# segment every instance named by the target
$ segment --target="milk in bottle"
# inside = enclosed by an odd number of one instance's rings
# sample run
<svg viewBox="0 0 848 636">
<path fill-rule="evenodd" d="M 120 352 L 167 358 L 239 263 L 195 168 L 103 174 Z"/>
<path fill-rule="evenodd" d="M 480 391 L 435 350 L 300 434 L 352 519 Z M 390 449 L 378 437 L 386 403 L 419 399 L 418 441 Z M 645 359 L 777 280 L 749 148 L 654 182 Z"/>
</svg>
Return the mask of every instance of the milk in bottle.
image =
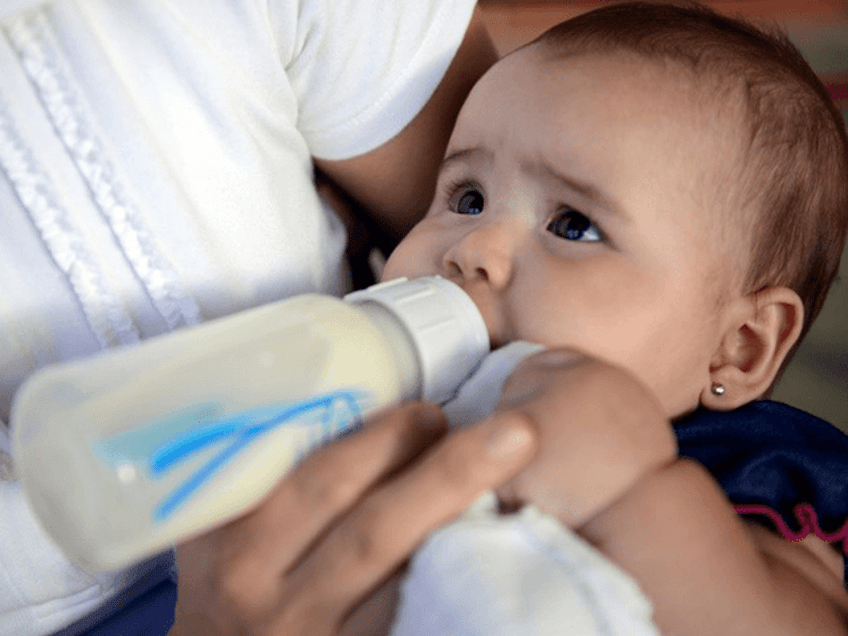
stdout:
<svg viewBox="0 0 848 636">
<path fill-rule="evenodd" d="M 439 276 L 414 280 L 396 279 L 347 296 L 345 300 L 314 294 L 295 297 L 78 362 L 48 367 L 33 375 L 19 390 L 13 403 L 12 424 L 16 468 L 37 519 L 68 556 L 86 568 L 103 570 L 124 567 L 169 547 L 175 542 L 240 514 L 261 501 L 283 474 L 309 450 L 356 425 L 377 411 L 410 398 L 446 402 L 489 350 L 488 332 L 475 305 L 459 287 Z"/>
</svg>

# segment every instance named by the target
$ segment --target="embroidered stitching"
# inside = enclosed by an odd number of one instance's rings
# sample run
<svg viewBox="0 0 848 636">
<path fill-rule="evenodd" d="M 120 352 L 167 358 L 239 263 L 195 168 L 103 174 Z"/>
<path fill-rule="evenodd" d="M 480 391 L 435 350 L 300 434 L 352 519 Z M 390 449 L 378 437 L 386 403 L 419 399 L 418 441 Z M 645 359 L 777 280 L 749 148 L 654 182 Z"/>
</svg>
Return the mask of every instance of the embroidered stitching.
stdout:
<svg viewBox="0 0 848 636">
<path fill-rule="evenodd" d="M 762 505 L 736 505 L 735 509 L 738 514 L 757 514 L 768 516 L 786 540 L 793 542 L 800 541 L 811 533 L 820 539 L 828 543 L 843 542 L 843 553 L 848 557 L 848 519 L 843 525 L 841 529 L 833 533 L 827 533 L 820 529 L 816 511 L 809 503 L 801 503 L 794 507 L 795 516 L 802 529 L 797 533 L 793 532 L 779 514 L 768 506 Z"/>
<path fill-rule="evenodd" d="M 6 174 L 21 203 L 33 222 L 54 262 L 65 275 L 101 348 L 138 342 L 139 337 L 130 319 L 124 311 L 119 299 L 103 282 L 103 277 L 80 236 L 72 225 L 67 212 L 59 203 L 51 180 L 36 162 L 33 154 L 18 131 L 5 103 L 0 95 L 0 167 Z"/>
<path fill-rule="evenodd" d="M 156 247 L 129 192 L 116 173 L 93 126 L 93 118 L 75 88 L 70 72 L 64 66 L 43 11 L 28 13 L 7 26 L 8 35 L 58 135 L 87 185 L 93 200 L 110 227 L 128 262 L 170 330 L 186 325 L 198 324 L 199 312 L 195 302 L 186 294 L 172 266 Z"/>
</svg>

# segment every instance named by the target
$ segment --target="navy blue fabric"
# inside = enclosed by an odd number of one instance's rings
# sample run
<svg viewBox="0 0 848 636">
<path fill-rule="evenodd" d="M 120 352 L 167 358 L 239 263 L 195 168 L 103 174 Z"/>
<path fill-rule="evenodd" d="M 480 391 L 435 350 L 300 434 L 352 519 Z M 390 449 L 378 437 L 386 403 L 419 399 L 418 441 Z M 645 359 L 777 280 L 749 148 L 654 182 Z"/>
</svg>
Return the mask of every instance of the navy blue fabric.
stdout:
<svg viewBox="0 0 848 636">
<path fill-rule="evenodd" d="M 719 482 L 734 504 L 766 506 L 777 513 L 794 533 L 803 529 L 796 516 L 795 507 L 799 504 L 810 504 L 817 515 L 819 528 L 829 534 L 838 533 L 848 519 L 848 436 L 825 421 L 792 407 L 774 401 L 758 401 L 728 413 L 700 410 L 675 424 L 680 455 L 692 458 L 704 465 Z M 760 521 L 766 522 L 768 518 L 762 515 L 745 515 Z M 848 562 L 843 580 L 848 583 Z"/>
<path fill-rule="evenodd" d="M 759 401 L 728 413 L 700 410 L 678 422 L 675 427 L 681 454 L 701 462 L 716 478 L 735 505 L 764 505 L 779 513 L 790 528 L 797 532 L 802 528 L 795 517 L 794 508 L 801 503 L 811 504 L 816 512 L 821 529 L 830 533 L 838 531 L 848 519 L 848 436 L 823 420 L 788 406 L 773 401 Z M 84 636 L 165 636 L 173 621 L 176 587 L 172 581 L 166 581 L 90 631 Z"/>
<path fill-rule="evenodd" d="M 168 578 L 129 603 L 121 609 L 101 622 L 84 632 L 82 636 L 166 636 L 173 624 L 177 592 L 176 584 L 172 579 Z M 64 630 L 55 636 L 58 636 L 69 630 Z"/>
</svg>

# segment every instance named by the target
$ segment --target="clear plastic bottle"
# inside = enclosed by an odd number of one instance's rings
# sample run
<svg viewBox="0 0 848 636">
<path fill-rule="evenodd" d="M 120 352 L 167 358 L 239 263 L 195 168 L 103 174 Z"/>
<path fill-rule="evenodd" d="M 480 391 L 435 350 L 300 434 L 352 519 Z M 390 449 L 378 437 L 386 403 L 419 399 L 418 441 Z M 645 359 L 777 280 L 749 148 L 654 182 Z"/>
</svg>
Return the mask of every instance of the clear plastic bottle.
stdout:
<svg viewBox="0 0 848 636">
<path fill-rule="evenodd" d="M 31 505 L 44 528 L 70 558 L 88 569 L 105 570 L 127 566 L 254 507 L 289 469 L 310 450 L 356 425 L 377 411 L 411 398 L 445 403 L 490 349 L 484 322 L 472 300 L 457 286 L 438 276 L 414 280 L 396 279 L 340 299 L 314 294 L 295 297 L 78 362 L 49 367 L 33 375 L 16 394 L 11 415 L 16 469 Z"/>
</svg>

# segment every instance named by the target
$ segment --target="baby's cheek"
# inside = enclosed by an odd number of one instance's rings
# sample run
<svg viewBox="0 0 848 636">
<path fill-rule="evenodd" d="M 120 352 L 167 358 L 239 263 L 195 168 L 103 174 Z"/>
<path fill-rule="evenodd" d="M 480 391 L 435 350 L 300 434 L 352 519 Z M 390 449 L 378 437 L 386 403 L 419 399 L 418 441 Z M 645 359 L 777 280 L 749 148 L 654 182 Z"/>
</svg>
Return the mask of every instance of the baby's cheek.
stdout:
<svg viewBox="0 0 848 636">
<path fill-rule="evenodd" d="M 406 277 L 410 279 L 440 274 L 441 253 L 444 247 L 440 245 L 439 237 L 428 224 L 426 217 L 416 225 L 396 247 L 389 256 L 383 270 L 380 280 L 385 281 L 400 277 Z"/>
<path fill-rule="evenodd" d="M 415 248 L 415 228 L 395 247 L 389 256 L 385 265 L 381 277 L 381 281 L 389 280 L 403 276 L 410 278 L 416 278 L 411 272 L 417 262 L 414 256 L 417 250 Z"/>
<path fill-rule="evenodd" d="M 399 245 L 392 253 L 385 264 L 379 280 L 383 282 L 402 276 L 399 272 L 399 262 L 402 260 L 398 254 Z"/>
</svg>

